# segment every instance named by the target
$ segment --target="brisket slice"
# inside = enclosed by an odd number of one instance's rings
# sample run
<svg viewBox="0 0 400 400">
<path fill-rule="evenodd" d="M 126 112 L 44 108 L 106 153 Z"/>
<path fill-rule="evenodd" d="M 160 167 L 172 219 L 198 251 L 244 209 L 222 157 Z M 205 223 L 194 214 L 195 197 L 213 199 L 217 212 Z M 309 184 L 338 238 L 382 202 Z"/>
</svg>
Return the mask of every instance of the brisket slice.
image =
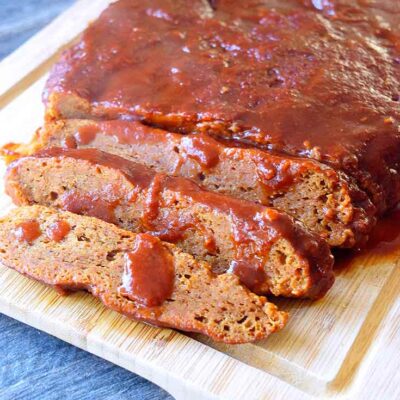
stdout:
<svg viewBox="0 0 400 400">
<path fill-rule="evenodd" d="M 349 178 L 327 166 L 313 160 L 272 154 L 258 149 L 235 146 L 230 143 L 223 143 L 203 134 L 181 135 L 146 126 L 136 121 L 117 121 L 64 120 L 46 124 L 44 128 L 38 131 L 30 145 L 17 148 L 21 153 L 30 154 L 44 148 L 58 147 L 75 148 L 96 148 L 147 166 L 158 172 L 190 178 L 207 189 L 237 198 L 253 201 L 285 211 L 305 224 L 307 228 L 323 237 L 330 246 L 351 247 L 362 245 L 375 221 L 375 209 L 366 194 L 358 189 Z"/>
<path fill-rule="evenodd" d="M 397 203 L 400 195 L 400 88 L 400 5 L 397 1 L 363 2 L 355 0 L 339 0 L 332 2 L 320 2 L 285 0 L 246 1 L 220 0 L 207 8 L 207 2 L 199 0 L 120 0 L 108 8 L 84 33 L 79 43 L 67 50 L 52 72 L 44 95 L 49 118 L 59 118 L 144 119 L 146 123 L 173 131 L 187 133 L 198 131 L 292 155 L 317 159 L 354 178 L 360 187 L 368 193 L 380 214 Z"/>
<path fill-rule="evenodd" d="M 283 213 L 271 208 L 204 190 L 188 179 L 158 174 L 142 165 L 95 149 L 69 149 L 51 148 L 33 156 L 19 159 L 10 165 L 6 177 L 7 191 L 17 205 L 37 203 L 97 217 L 134 232 L 150 232 L 164 240 L 176 243 L 182 249 L 211 264 L 215 272 L 222 273 L 228 270 L 237 274 L 248 287 L 257 292 L 286 296 L 319 298 L 333 285 L 334 276 L 332 270 L 333 259 L 328 246 L 318 235 L 308 232 L 302 225 Z"/>
<path fill-rule="evenodd" d="M 287 314 L 280 311 L 264 297 L 260 297 L 250 292 L 240 284 L 236 276 L 228 274 L 217 276 L 211 272 L 207 264 L 196 260 L 173 245 L 162 242 L 148 234 L 134 234 L 97 219 L 37 206 L 17 208 L 0 220 L 0 262 L 24 275 L 54 287 L 63 294 L 78 290 L 87 290 L 102 301 L 106 306 L 131 318 L 159 326 L 206 334 L 216 340 L 228 343 L 243 343 L 261 339 L 282 328 L 286 324 Z M 168 288 L 160 298 L 154 298 L 154 290 L 161 284 Z M 150 257 L 144 278 L 141 262 L 146 255 Z M 129 272 L 136 279 L 134 287 Z"/>
</svg>

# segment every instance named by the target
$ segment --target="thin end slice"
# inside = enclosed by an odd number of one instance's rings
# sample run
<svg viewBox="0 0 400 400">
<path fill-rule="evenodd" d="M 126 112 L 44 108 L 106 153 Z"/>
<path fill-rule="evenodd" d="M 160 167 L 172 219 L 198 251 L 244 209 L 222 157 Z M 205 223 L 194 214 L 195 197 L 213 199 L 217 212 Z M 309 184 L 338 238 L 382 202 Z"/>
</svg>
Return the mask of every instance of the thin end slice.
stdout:
<svg viewBox="0 0 400 400">
<path fill-rule="evenodd" d="M 130 318 L 163 327 L 175 328 L 179 330 L 203 333 L 216 340 L 228 343 L 243 343 L 261 339 L 282 328 L 286 324 L 287 314 L 280 311 L 264 297 L 260 297 L 250 292 L 240 284 L 237 277 L 227 274 L 218 276 L 212 273 L 206 263 L 196 261 L 192 256 L 184 253 L 175 246 L 144 234 L 139 235 L 123 230 L 103 221 L 90 217 L 81 216 L 40 206 L 29 206 L 12 210 L 9 215 L 0 220 L 0 262 L 24 275 L 66 292 L 80 290 L 87 290 L 102 301 L 106 306 L 123 314 Z M 150 307 L 128 298 L 122 294 L 120 288 L 123 284 L 125 263 L 125 255 L 133 250 L 139 239 L 143 242 L 155 243 L 160 246 L 171 256 L 174 272 L 173 290 L 170 296 L 160 305 Z M 64 236 L 55 240 L 51 232 L 54 226 L 61 221 L 71 227 Z M 20 233 L 25 223 L 37 225 L 32 235 L 25 228 L 25 236 Z M 148 279 L 156 279 L 152 274 L 152 268 L 148 268 Z"/>
</svg>

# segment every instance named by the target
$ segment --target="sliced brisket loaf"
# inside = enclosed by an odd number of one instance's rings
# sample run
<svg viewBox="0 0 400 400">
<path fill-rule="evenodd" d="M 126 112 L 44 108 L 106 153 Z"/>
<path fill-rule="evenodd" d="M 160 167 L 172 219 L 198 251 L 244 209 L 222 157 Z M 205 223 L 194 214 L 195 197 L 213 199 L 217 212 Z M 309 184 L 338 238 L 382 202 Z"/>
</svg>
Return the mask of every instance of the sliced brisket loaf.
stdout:
<svg viewBox="0 0 400 400">
<path fill-rule="evenodd" d="M 228 343 L 242 343 L 261 339 L 282 328 L 286 324 L 287 314 L 280 311 L 264 297 L 260 297 L 250 292 L 240 284 L 236 276 L 228 274 L 217 276 L 211 272 L 207 264 L 196 260 L 176 247 L 146 234 L 134 234 L 97 219 L 37 206 L 17 208 L 0 220 L 0 262 L 22 274 L 51 286 L 66 294 L 71 291 L 88 290 L 108 307 L 134 319 L 160 326 L 202 333 L 216 340 Z"/>
<path fill-rule="evenodd" d="M 355 0 L 323 2 L 284 0 L 247 1 L 245 8 L 241 1 L 220 0 L 206 11 L 206 2 L 199 0 L 120 0 L 109 7 L 83 34 L 79 43 L 67 50 L 52 71 L 45 94 L 48 118 L 141 119 L 152 125 L 183 133 L 198 131 L 287 154 L 315 159 L 324 162 L 354 178 L 361 189 L 369 195 L 380 213 L 394 206 L 400 199 L 400 25 L 399 1 L 359 1 Z"/>
<path fill-rule="evenodd" d="M 48 147 L 84 148 L 93 147 L 145 165 L 159 172 L 190 178 L 207 189 L 238 198 L 253 201 L 285 211 L 304 223 L 307 228 L 317 233 L 326 240 L 330 246 L 350 247 L 362 245 L 375 221 L 375 209 L 366 194 L 351 183 L 349 178 L 327 166 L 312 160 L 272 154 L 258 149 L 234 146 L 230 143 L 223 143 L 203 134 L 181 135 L 146 126 L 136 121 L 119 121 L 61 120 L 53 123 L 48 123 L 38 131 L 30 145 L 14 148 L 15 152 L 26 154 Z"/>
<path fill-rule="evenodd" d="M 211 264 L 215 272 L 222 273 L 229 270 L 237 274 L 248 287 L 260 293 L 271 293 L 275 295 L 316 298 L 322 296 L 332 285 L 334 278 L 332 270 L 333 259 L 328 246 L 318 235 L 308 232 L 302 224 L 283 213 L 271 208 L 204 190 L 190 180 L 156 173 L 152 170 L 129 160 L 94 149 L 70 149 L 52 148 L 32 156 L 19 159 L 10 165 L 6 177 L 7 191 L 17 205 L 39 204 L 61 208 L 72 212 L 94 216 L 116 224 L 125 229 L 136 232 L 148 231 L 166 241 L 174 242 L 184 250 Z"/>
</svg>

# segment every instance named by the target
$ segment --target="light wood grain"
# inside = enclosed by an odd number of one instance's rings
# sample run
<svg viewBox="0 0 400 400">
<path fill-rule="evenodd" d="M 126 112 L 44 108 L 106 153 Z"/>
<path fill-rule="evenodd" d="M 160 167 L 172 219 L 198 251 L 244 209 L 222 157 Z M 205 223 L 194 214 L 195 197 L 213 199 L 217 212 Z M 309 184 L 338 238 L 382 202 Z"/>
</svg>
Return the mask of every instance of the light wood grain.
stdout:
<svg viewBox="0 0 400 400">
<path fill-rule="evenodd" d="M 89 351 L 155 382 L 177 398 L 203 399 L 218 398 L 257 399 L 305 399 L 309 398 L 398 399 L 399 391 L 400 341 L 396 334 L 400 324 L 400 301 L 398 292 L 400 253 L 389 259 L 366 256 L 359 257 L 352 266 L 338 274 L 335 285 L 325 298 L 315 303 L 305 301 L 279 300 L 280 307 L 290 312 L 291 318 L 287 328 L 261 343 L 237 346 L 227 346 L 214 343 L 198 335 L 187 336 L 170 330 L 161 330 L 128 320 L 108 310 L 87 294 L 78 294 L 62 299 L 54 291 L 0 266 L 0 311 Z M 49 47 L 36 38 L 10 57 L 17 67 L 14 75 L 11 70 L 9 60 L 0 66 L 0 77 L 4 72 L 10 81 L 0 86 L 0 101 L 4 106 L 0 113 L 0 145 L 9 141 L 28 141 L 36 128 L 40 126 L 44 112 L 40 99 L 48 68 L 61 47 L 65 46 L 92 17 L 97 14 L 108 1 L 90 2 L 81 1 L 70 13 L 61 17 L 47 31 L 53 38 Z M 78 29 L 62 31 L 71 15 L 79 15 Z M 0 207 L 3 214 L 11 205 L 9 199 L 0 191 Z M 43 57 L 36 58 L 43 50 Z"/>
</svg>

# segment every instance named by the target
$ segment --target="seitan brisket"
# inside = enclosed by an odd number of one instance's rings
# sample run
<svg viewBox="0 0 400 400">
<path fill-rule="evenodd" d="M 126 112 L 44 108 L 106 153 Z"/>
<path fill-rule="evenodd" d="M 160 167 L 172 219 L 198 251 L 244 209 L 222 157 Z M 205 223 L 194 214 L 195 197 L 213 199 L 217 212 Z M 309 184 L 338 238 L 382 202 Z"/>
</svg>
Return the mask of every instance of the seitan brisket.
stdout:
<svg viewBox="0 0 400 400">
<path fill-rule="evenodd" d="M 52 148 L 30 157 L 21 158 L 10 165 L 6 177 L 7 190 L 16 204 L 40 204 L 64 209 L 72 212 L 94 216 L 116 224 L 125 229 L 137 232 L 150 232 L 164 240 L 175 243 L 184 250 L 211 264 L 215 272 L 222 273 L 228 270 L 236 273 L 247 286 L 256 292 L 295 297 L 320 298 L 333 284 L 334 276 L 332 270 L 333 259 L 328 246 L 318 235 L 310 233 L 303 225 L 285 214 L 269 207 L 207 191 L 188 179 L 159 174 L 144 166 L 114 155 L 102 152 L 96 149 L 68 149 Z"/>
<path fill-rule="evenodd" d="M 146 234 L 134 234 L 97 219 L 54 210 L 39 206 L 17 208 L 0 220 L 0 262 L 22 274 L 51 286 L 63 294 L 79 290 L 87 290 L 102 301 L 106 306 L 131 318 L 159 326 L 206 334 L 215 340 L 230 343 L 243 343 L 261 339 L 282 328 L 286 324 L 287 314 L 280 311 L 264 297 L 260 297 L 250 292 L 240 284 L 236 276 L 228 274 L 217 276 L 211 272 L 207 264 L 196 260 L 173 245 Z"/>
</svg>

